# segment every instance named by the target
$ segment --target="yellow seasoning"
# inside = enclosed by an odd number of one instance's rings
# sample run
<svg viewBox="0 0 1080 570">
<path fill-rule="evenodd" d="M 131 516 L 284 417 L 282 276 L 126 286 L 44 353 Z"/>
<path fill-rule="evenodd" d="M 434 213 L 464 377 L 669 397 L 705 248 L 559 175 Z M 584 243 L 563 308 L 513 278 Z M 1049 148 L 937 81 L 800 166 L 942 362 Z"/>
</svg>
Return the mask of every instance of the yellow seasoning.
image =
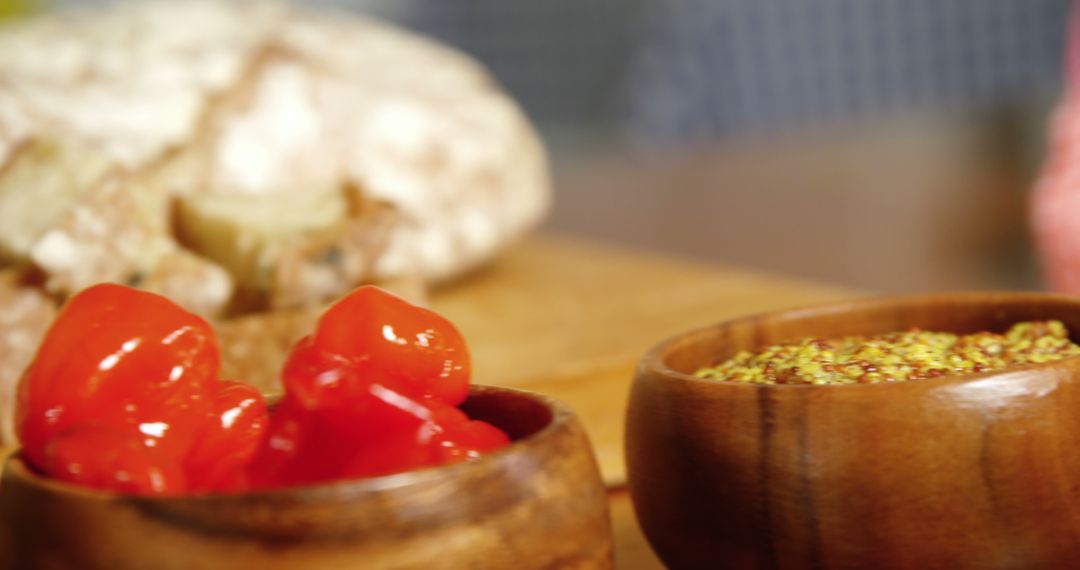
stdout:
<svg viewBox="0 0 1080 570">
<path fill-rule="evenodd" d="M 1059 320 L 1019 322 L 1003 334 L 986 332 L 963 335 L 914 329 L 874 336 L 852 336 L 834 339 L 810 338 L 769 346 L 757 352 L 742 351 L 730 359 L 698 370 L 695 376 L 726 381 L 769 384 L 846 384 L 909 381 L 949 375 L 974 373 L 1030 364 L 1049 362 L 1080 355 L 1080 347 L 1069 339 L 1067 328 Z"/>
</svg>

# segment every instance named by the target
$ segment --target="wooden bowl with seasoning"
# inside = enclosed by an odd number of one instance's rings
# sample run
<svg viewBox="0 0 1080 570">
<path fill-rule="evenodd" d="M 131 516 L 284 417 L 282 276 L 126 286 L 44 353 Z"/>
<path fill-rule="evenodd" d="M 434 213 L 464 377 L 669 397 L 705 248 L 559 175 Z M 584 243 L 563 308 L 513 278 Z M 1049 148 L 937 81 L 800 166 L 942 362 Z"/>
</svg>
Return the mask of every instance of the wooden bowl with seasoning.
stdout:
<svg viewBox="0 0 1080 570">
<path fill-rule="evenodd" d="M 1021 321 L 1057 319 L 1066 325 L 1074 342 L 1080 338 L 1080 298 L 1033 293 L 981 293 L 866 300 L 743 318 L 676 336 L 648 352 L 639 365 L 628 408 L 626 446 L 630 491 L 642 528 L 659 556 L 672 568 L 869 568 L 914 569 L 1072 568 L 1080 557 L 1080 357 L 989 372 L 888 383 L 825 385 L 752 384 L 697 378 L 694 371 L 740 352 L 802 338 L 881 334 L 913 328 L 957 333 L 1000 332 Z"/>
<path fill-rule="evenodd" d="M 43 478 L 30 470 L 16 454 L 9 459 L 0 486 L 0 531 L 8 532 L 8 561 L 0 554 L 0 567 L 21 568 L 138 569 L 220 569 L 523 568 L 611 568 L 613 547 L 606 495 L 587 436 L 567 407 L 546 397 L 509 389 L 475 386 L 462 408 L 471 418 L 482 419 L 504 430 L 515 441 L 507 448 L 470 462 L 373 478 L 259 493 L 176 498 L 141 498 L 94 491 Z"/>
</svg>

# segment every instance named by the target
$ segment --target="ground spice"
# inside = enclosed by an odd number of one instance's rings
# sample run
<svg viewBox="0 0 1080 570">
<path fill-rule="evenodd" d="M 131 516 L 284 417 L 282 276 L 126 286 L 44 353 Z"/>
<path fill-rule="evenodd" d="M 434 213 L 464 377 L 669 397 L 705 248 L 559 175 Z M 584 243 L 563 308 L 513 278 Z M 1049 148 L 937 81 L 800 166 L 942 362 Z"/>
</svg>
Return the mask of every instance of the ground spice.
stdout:
<svg viewBox="0 0 1080 570">
<path fill-rule="evenodd" d="M 1048 362 L 1080 355 L 1080 347 L 1069 339 L 1067 329 L 1059 320 L 1019 322 L 1003 334 L 985 332 L 963 335 L 914 329 L 874 336 L 853 336 L 836 339 L 810 338 L 769 346 L 755 353 L 742 351 L 726 361 L 698 370 L 695 376 L 727 381 L 769 384 L 843 384 L 909 381 L 948 375 L 974 373 L 1028 364 Z"/>
</svg>

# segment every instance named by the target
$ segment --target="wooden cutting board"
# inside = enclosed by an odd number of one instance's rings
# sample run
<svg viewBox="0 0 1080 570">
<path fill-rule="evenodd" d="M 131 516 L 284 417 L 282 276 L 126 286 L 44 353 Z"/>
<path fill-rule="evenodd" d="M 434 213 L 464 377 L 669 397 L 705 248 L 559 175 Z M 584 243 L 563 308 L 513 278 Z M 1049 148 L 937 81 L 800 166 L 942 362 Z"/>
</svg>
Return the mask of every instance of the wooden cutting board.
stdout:
<svg viewBox="0 0 1080 570">
<path fill-rule="evenodd" d="M 569 238 L 542 235 L 523 242 L 497 262 L 465 280 L 432 293 L 431 306 L 459 325 L 472 350 L 475 383 L 518 387 L 547 394 L 567 402 L 581 417 L 592 439 L 605 480 L 613 487 L 626 482 L 622 445 L 624 413 L 636 360 L 651 346 L 676 333 L 740 315 L 852 297 L 853 292 L 786 277 L 771 276 L 745 270 L 708 265 L 652 254 L 627 251 Z"/>
</svg>

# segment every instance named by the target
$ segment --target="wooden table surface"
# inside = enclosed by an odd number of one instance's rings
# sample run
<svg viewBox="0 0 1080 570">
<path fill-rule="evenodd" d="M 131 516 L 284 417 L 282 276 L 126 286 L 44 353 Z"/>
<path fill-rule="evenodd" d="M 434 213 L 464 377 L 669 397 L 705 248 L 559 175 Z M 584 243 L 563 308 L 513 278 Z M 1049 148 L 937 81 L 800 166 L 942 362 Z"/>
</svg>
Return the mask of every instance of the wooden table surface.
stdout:
<svg viewBox="0 0 1080 570">
<path fill-rule="evenodd" d="M 636 360 L 651 346 L 674 333 L 741 315 L 850 297 L 852 292 L 789 278 L 623 250 L 562 237 L 542 236 L 524 241 L 491 267 L 432 294 L 431 305 L 459 326 L 472 349 L 475 383 L 519 387 L 554 396 L 569 404 L 581 418 L 591 438 L 610 493 L 617 568 L 631 570 L 662 568 L 639 531 L 626 490 L 622 449 L 623 417 Z"/>
</svg>

